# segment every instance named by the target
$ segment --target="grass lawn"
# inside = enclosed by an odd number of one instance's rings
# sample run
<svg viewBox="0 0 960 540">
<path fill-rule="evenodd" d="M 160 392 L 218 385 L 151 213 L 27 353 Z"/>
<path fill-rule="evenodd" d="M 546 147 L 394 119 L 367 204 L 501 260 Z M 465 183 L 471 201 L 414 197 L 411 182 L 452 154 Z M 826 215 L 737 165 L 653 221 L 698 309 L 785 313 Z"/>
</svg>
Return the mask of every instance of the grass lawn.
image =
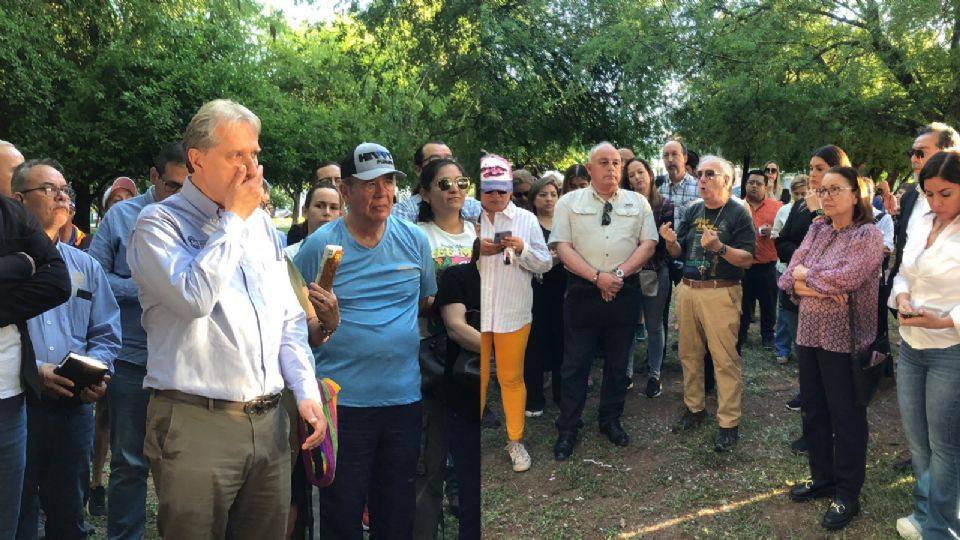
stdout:
<svg viewBox="0 0 960 540">
<path fill-rule="evenodd" d="M 628 448 L 615 447 L 597 431 L 596 416 L 601 368 L 596 362 L 592 374 L 595 383 L 589 394 L 580 441 L 567 462 L 556 462 L 551 455 L 557 432 L 552 424 L 558 412 L 551 402 L 541 418 L 526 419 L 525 441 L 534 463 L 528 473 L 513 473 L 504 448 L 506 440 L 503 428 L 482 431 L 482 513 L 484 538 L 534 539 L 589 538 L 733 538 L 738 539 L 783 538 L 847 538 L 851 539 L 896 538 L 895 519 L 911 513 L 913 476 L 894 472 L 892 464 L 907 447 L 901 429 L 893 379 L 886 379 L 868 412 L 870 432 L 866 481 L 861 498 L 861 514 L 841 533 L 829 533 L 818 525 L 830 500 L 801 504 L 791 502 L 785 494 L 791 484 L 809 477 L 807 459 L 790 453 L 789 443 L 800 434 L 800 415 L 783 406 L 798 390 L 796 362 L 778 367 L 772 353 L 761 350 L 755 322 L 743 358 L 744 396 L 739 443 L 731 453 L 714 453 L 716 394 L 707 395 L 708 421 L 692 433 L 673 435 L 669 429 L 683 411 L 681 375 L 676 351 L 670 350 L 662 370 L 663 395 L 651 400 L 640 394 L 646 383 L 644 375 L 635 376 L 636 385 L 628 397 L 622 423 L 632 439 Z M 498 387 L 492 384 L 488 402 L 502 419 Z M 642 343 L 636 350 L 638 359 L 646 352 Z M 667 343 L 676 341 L 677 332 L 671 332 Z M 891 320 L 891 336 L 898 336 Z"/>
</svg>

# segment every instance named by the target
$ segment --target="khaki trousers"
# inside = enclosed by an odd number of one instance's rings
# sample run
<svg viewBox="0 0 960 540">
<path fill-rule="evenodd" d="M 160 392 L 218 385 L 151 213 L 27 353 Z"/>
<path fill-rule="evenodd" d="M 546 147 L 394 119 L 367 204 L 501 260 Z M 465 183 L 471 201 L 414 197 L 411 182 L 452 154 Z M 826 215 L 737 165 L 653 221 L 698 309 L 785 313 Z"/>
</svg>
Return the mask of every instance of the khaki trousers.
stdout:
<svg viewBox="0 0 960 540">
<path fill-rule="evenodd" d="M 679 326 L 679 356 L 683 371 L 684 393 L 684 403 L 691 412 L 700 412 L 706 409 L 704 386 L 704 356 L 707 346 L 712 356 L 716 378 L 718 401 L 717 419 L 720 427 L 729 428 L 738 426 L 740 421 L 742 388 L 741 360 L 736 348 L 737 336 L 741 310 L 742 286 L 694 289 L 682 283 L 677 290 L 677 303 L 676 310 Z"/>
<path fill-rule="evenodd" d="M 214 410 L 153 393 L 147 409 L 144 454 L 149 463 L 159 501 L 157 523 L 161 537 L 177 540 L 240 539 L 267 540 L 284 538 L 290 499 L 290 451 L 288 439 L 289 419 L 283 407 L 279 406 L 261 415 L 249 414 L 238 411 Z"/>
</svg>

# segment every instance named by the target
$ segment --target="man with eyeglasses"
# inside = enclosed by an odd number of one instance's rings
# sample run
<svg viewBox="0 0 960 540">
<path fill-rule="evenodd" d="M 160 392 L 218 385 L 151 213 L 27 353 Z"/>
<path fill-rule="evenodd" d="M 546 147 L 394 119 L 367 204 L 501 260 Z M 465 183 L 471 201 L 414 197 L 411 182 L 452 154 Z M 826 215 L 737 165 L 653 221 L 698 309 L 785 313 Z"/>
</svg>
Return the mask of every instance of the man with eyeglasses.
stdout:
<svg viewBox="0 0 960 540">
<path fill-rule="evenodd" d="M 587 382 L 593 359 L 600 344 L 604 346 L 604 368 L 599 407 L 599 429 L 615 446 L 627 446 L 630 438 L 620 423 L 629 383 L 626 368 L 634 337 L 634 329 L 640 307 L 641 295 L 638 272 L 653 254 L 658 238 L 652 210 L 646 199 L 633 191 L 619 189 L 623 163 L 617 149 L 608 142 L 602 142 L 591 149 L 586 167 L 591 179 L 590 186 L 564 195 L 556 205 L 550 242 L 570 274 L 564 303 L 565 339 L 564 357 L 561 369 L 562 382 L 560 414 L 556 422 L 559 435 L 554 448 L 554 458 L 565 461 L 572 454 L 579 431 L 583 424 L 581 417 L 586 402 Z"/>
<path fill-rule="evenodd" d="M 750 206 L 755 236 L 755 250 L 752 266 L 745 271 L 742 282 L 743 296 L 741 317 L 737 343 L 738 351 L 746 341 L 751 317 L 758 302 L 760 306 L 760 325 L 761 343 L 764 350 L 770 351 L 774 350 L 774 329 L 776 317 L 776 300 L 778 292 L 776 271 L 777 253 L 771 234 L 773 223 L 782 203 L 768 196 L 768 186 L 770 181 L 763 171 L 756 169 L 748 172 L 745 196 L 746 201 Z"/>
<path fill-rule="evenodd" d="M 360 538 L 364 501 L 368 499 L 372 537 L 411 538 L 415 509 L 415 475 L 420 451 L 422 420 L 417 312 L 426 308 L 429 297 L 436 293 L 436 272 L 426 234 L 414 224 L 391 215 L 398 171 L 388 149 L 376 143 L 362 143 L 351 150 L 341 163 L 344 179 L 340 192 L 350 209 L 344 218 L 333 221 L 309 235 L 293 261 L 309 284 L 317 278 L 324 249 L 329 245 L 343 246 L 343 254 L 333 285 L 340 306 L 341 324 L 322 347 L 314 350 L 317 377 L 334 379 L 343 389 L 338 395 L 339 445 L 336 479 L 320 492 L 319 536 L 332 539 Z"/>
<path fill-rule="evenodd" d="M 69 220 L 72 190 L 65 181 L 60 164 L 49 159 L 27 160 L 15 170 L 11 183 L 15 198 L 34 215 L 65 262 L 70 276 L 72 293 L 68 301 L 26 322 L 35 355 L 42 391 L 39 400 L 27 400 L 27 457 L 16 538 L 36 538 L 40 507 L 46 514 L 45 529 L 47 538 L 85 538 L 84 501 L 88 487 L 93 439 L 93 402 L 104 394 L 107 386 L 105 381 L 79 389 L 71 380 L 57 374 L 54 370 L 69 352 L 90 357 L 110 367 L 120 348 L 120 318 L 119 309 L 102 267 L 87 253 L 59 241 L 59 229 Z"/>
<path fill-rule="evenodd" d="M 719 452 L 731 449 L 737 442 L 741 411 L 742 380 L 740 355 L 737 349 L 737 328 L 741 315 L 742 297 L 741 278 L 754 261 L 755 241 L 753 222 L 747 210 L 730 197 L 734 174 L 731 163 L 717 156 L 705 156 L 698 165 L 699 191 L 703 201 L 692 204 L 688 209 L 678 229 L 674 231 L 669 223 L 662 224 L 660 232 L 672 257 L 683 260 L 683 278 L 677 292 L 677 310 L 681 337 L 679 354 L 683 371 L 685 412 L 673 429 L 674 433 L 691 430 L 701 424 L 707 415 L 704 387 L 704 348 L 709 348 L 716 373 L 719 430 L 715 439 L 714 449 Z"/>
<path fill-rule="evenodd" d="M 413 155 L 413 169 L 418 183 L 411 187 L 412 195 L 408 198 L 393 205 L 392 214 L 397 217 L 416 224 L 420 203 L 422 199 L 422 187 L 419 183 L 419 178 L 423 168 L 432 161 L 439 159 L 456 159 L 447 144 L 438 140 L 422 144 Z M 461 212 L 465 220 L 475 223 L 479 222 L 480 214 L 482 210 L 480 202 L 475 197 L 466 197 Z"/>
<path fill-rule="evenodd" d="M 149 394 L 143 387 L 147 358 L 147 336 L 141 322 L 142 310 L 138 296 L 139 290 L 133 279 L 127 260 L 130 235 L 141 210 L 151 204 L 162 201 L 179 192 L 187 175 L 183 145 L 179 142 L 170 142 L 162 148 L 149 172 L 151 187 L 143 194 L 117 203 L 104 215 L 88 251 L 102 266 L 119 305 L 122 329 L 122 346 L 114 366 L 114 373 L 107 394 L 111 454 L 107 512 L 107 535 L 110 540 L 143 538 L 146 515 L 146 499 L 148 467 L 143 455 L 143 444 L 146 431 L 146 412 Z M 105 494 L 102 486 L 92 486 L 90 498 L 95 507 L 102 506 Z"/>
</svg>

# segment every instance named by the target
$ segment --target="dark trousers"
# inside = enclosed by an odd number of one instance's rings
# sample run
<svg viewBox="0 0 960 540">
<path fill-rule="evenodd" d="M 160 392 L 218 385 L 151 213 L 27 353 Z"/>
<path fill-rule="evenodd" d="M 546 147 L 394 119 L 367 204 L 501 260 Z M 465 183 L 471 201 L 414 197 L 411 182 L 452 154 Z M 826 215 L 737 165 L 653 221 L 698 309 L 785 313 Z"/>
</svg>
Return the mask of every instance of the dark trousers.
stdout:
<svg viewBox="0 0 960 540">
<path fill-rule="evenodd" d="M 364 502 L 368 502 L 370 521 L 370 536 L 372 540 L 392 539 L 409 540 L 412 536 L 415 507 L 415 473 L 420 450 L 422 413 L 420 401 L 407 405 L 376 407 L 338 407 L 339 439 L 337 468 L 335 480 L 329 487 L 320 490 L 319 537 L 325 540 L 361 540 L 363 536 L 361 521 Z"/>
<path fill-rule="evenodd" d="M 442 518 L 443 486 L 446 475 L 447 454 L 446 410 L 440 396 L 424 394 L 422 399 L 423 417 L 420 456 L 417 468 L 415 485 L 416 493 L 416 508 L 414 524 L 414 538 L 418 540 L 431 540 L 435 538 Z"/>
<path fill-rule="evenodd" d="M 41 507 L 46 515 L 45 531 L 47 538 L 68 540 L 87 538 L 84 503 L 84 498 L 89 486 L 90 465 L 93 441 L 93 404 L 48 402 L 45 398 L 42 402 L 30 403 L 27 408 L 28 433 L 27 442 L 27 457 L 17 536 L 18 540 L 37 539 L 39 511 Z"/>
<path fill-rule="evenodd" d="M 636 321 L 627 319 L 622 325 L 601 327 L 583 327 L 571 323 L 576 316 L 574 303 L 567 301 L 565 305 L 565 346 L 563 363 L 561 369 L 562 382 L 560 415 L 555 424 L 561 433 L 576 432 L 583 426 L 582 415 L 586 400 L 588 376 L 598 347 L 603 344 L 604 356 L 603 375 L 600 392 L 599 423 L 601 427 L 619 419 L 623 411 L 629 380 L 626 373 L 627 362 L 633 340 Z"/>
<path fill-rule="evenodd" d="M 546 403 L 543 380 L 544 373 L 548 372 L 552 373 L 551 383 L 552 387 L 552 398 L 555 404 L 559 405 L 561 398 L 561 383 L 562 379 L 561 368 L 564 348 L 562 336 L 553 328 L 549 330 L 549 337 L 534 335 L 537 330 L 537 320 L 533 320 L 530 338 L 526 349 L 524 363 L 524 382 L 526 390 L 526 410 L 531 411 L 544 410 Z M 541 334 L 546 330 L 540 329 Z"/>
<path fill-rule="evenodd" d="M 866 408 L 857 404 L 854 395 L 849 354 L 832 352 L 817 348 L 798 346 L 798 356 L 802 414 L 803 433 L 809 448 L 809 461 L 812 479 L 815 485 L 835 484 L 838 497 L 850 501 L 857 501 L 865 478 L 866 455 L 868 432 Z"/>
<path fill-rule="evenodd" d="M 760 306 L 760 331 L 763 344 L 772 344 L 774 340 L 774 330 L 776 319 L 776 308 L 778 291 L 775 262 L 754 265 L 746 271 L 742 282 L 743 293 L 742 308 L 738 338 L 738 344 L 741 345 L 746 342 L 750 320 L 757 302 Z"/>
<path fill-rule="evenodd" d="M 479 422 L 466 420 L 451 410 L 447 408 L 447 429 L 450 452 L 453 456 L 455 474 L 459 487 L 459 540 L 477 540 L 481 539 L 480 528 L 480 427 Z"/>
</svg>

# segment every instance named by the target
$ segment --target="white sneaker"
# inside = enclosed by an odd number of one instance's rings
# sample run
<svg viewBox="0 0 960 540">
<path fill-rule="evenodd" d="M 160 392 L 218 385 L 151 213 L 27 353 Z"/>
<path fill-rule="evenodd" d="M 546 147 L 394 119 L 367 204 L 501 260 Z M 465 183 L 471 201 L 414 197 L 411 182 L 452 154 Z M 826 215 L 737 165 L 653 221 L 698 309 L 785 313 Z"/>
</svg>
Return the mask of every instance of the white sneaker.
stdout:
<svg viewBox="0 0 960 540">
<path fill-rule="evenodd" d="M 530 418 L 543 416 L 544 411 L 542 409 L 540 410 L 526 410 L 525 413 L 525 417 Z"/>
<path fill-rule="evenodd" d="M 921 540 L 922 536 L 922 529 L 914 514 L 909 514 L 911 515 L 898 519 L 896 522 L 896 529 L 901 538 L 912 540 Z"/>
<path fill-rule="evenodd" d="M 506 449 L 512 462 L 514 472 L 523 472 L 528 470 L 531 466 L 531 459 L 522 442 L 516 441 L 512 441 L 507 444 Z"/>
</svg>

